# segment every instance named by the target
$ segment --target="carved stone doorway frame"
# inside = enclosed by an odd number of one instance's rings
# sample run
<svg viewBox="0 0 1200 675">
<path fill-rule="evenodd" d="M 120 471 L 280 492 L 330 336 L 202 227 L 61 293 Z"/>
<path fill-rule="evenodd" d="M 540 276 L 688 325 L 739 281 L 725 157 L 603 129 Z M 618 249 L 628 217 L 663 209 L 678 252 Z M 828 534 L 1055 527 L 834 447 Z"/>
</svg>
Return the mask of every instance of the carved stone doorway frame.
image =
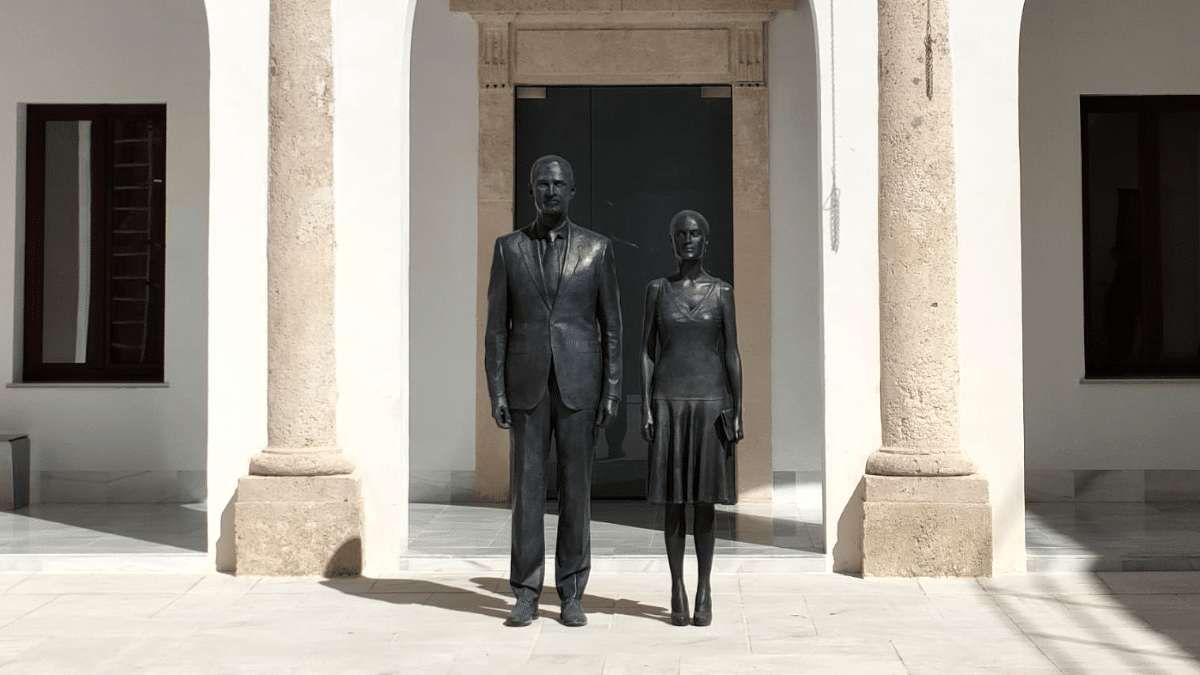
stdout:
<svg viewBox="0 0 1200 675">
<path fill-rule="evenodd" d="M 795 0 L 451 0 L 451 11 L 469 12 L 479 26 L 478 60 L 479 94 L 477 317 L 477 373 L 483 373 L 482 333 L 486 315 L 486 289 L 495 237 L 512 230 L 515 169 L 515 86 L 573 85 L 731 85 L 733 137 L 734 286 L 737 294 L 739 342 L 744 372 L 744 423 L 747 437 L 738 447 L 738 494 L 742 502 L 769 502 L 772 492 L 771 387 L 771 324 L 768 89 L 766 60 L 767 26 L 777 11 L 794 9 Z M 509 434 L 497 428 L 491 418 L 485 379 L 479 374 L 476 381 L 476 457 L 474 497 L 481 502 L 507 501 L 509 480 Z"/>
</svg>

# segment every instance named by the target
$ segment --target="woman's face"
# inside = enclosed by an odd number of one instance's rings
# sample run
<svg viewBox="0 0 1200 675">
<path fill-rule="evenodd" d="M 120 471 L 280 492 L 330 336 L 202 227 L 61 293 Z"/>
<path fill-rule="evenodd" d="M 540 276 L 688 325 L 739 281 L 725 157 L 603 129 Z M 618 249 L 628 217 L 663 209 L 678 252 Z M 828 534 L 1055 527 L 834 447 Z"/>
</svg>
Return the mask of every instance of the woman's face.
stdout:
<svg viewBox="0 0 1200 675">
<path fill-rule="evenodd" d="M 698 260 L 702 258 L 706 247 L 706 236 L 700 224 L 693 218 L 683 218 L 672 226 L 672 239 L 676 257 L 681 260 Z"/>
</svg>

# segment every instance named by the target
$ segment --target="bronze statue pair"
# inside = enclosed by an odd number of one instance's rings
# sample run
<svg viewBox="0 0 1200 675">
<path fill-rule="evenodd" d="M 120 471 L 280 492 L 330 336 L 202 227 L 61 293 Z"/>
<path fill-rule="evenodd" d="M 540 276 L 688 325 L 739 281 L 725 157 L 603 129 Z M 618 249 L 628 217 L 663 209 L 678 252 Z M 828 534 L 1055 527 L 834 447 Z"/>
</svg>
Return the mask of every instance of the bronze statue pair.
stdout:
<svg viewBox="0 0 1200 675">
<path fill-rule="evenodd" d="M 565 159 L 552 155 L 535 160 L 530 172 L 530 191 L 538 215 L 532 224 L 496 239 L 488 291 L 488 312 L 485 336 L 485 367 L 494 420 L 502 428 L 511 429 L 513 514 L 510 584 L 517 599 L 505 625 L 527 626 L 536 618 L 544 571 L 544 532 L 545 469 L 552 434 L 556 442 L 559 520 L 555 555 L 555 575 L 563 625 L 582 626 L 588 622 L 581 603 L 590 568 L 590 497 L 593 449 L 600 429 L 611 423 L 620 400 L 621 315 L 612 242 L 570 221 L 567 207 L 575 193 L 573 169 Z M 641 345 L 642 383 L 642 435 L 650 442 L 647 501 L 664 505 L 664 531 L 672 579 L 671 620 L 676 626 L 689 623 L 687 594 L 682 579 L 687 505 L 692 503 L 699 576 L 692 624 L 709 625 L 712 620 L 710 577 L 714 548 L 714 504 L 736 502 L 734 445 L 742 438 L 742 380 L 731 284 L 710 275 L 702 265 L 710 224 L 696 211 L 680 211 L 670 222 L 670 234 L 679 268 L 675 274 L 648 284 Z"/>
</svg>

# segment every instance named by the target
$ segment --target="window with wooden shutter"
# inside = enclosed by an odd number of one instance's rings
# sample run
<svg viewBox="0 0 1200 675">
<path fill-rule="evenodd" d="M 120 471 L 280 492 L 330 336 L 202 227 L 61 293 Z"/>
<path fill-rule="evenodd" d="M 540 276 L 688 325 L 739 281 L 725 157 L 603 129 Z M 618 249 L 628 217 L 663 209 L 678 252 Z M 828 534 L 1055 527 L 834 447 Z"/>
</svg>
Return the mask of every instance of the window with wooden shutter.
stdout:
<svg viewBox="0 0 1200 675">
<path fill-rule="evenodd" d="M 166 105 L 28 105 L 27 110 L 27 146 L 23 381 L 32 382 L 159 382 L 163 381 L 165 246 L 165 201 Z"/>
</svg>

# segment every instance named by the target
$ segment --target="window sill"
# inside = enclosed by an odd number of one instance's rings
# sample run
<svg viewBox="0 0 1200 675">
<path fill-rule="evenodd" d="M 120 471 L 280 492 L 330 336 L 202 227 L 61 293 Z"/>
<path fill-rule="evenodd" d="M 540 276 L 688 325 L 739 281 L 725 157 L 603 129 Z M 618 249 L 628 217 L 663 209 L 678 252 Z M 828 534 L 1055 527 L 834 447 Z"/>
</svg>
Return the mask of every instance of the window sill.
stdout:
<svg viewBox="0 0 1200 675">
<path fill-rule="evenodd" d="M 169 382 L 8 382 L 5 388 L 56 389 L 129 389 L 152 388 L 169 388 Z"/>
<path fill-rule="evenodd" d="M 1099 385 L 1200 385 L 1200 376 L 1192 376 L 1190 377 L 1180 377 L 1148 378 L 1144 377 L 1128 378 L 1080 378 L 1079 383 L 1087 386 Z"/>
</svg>

